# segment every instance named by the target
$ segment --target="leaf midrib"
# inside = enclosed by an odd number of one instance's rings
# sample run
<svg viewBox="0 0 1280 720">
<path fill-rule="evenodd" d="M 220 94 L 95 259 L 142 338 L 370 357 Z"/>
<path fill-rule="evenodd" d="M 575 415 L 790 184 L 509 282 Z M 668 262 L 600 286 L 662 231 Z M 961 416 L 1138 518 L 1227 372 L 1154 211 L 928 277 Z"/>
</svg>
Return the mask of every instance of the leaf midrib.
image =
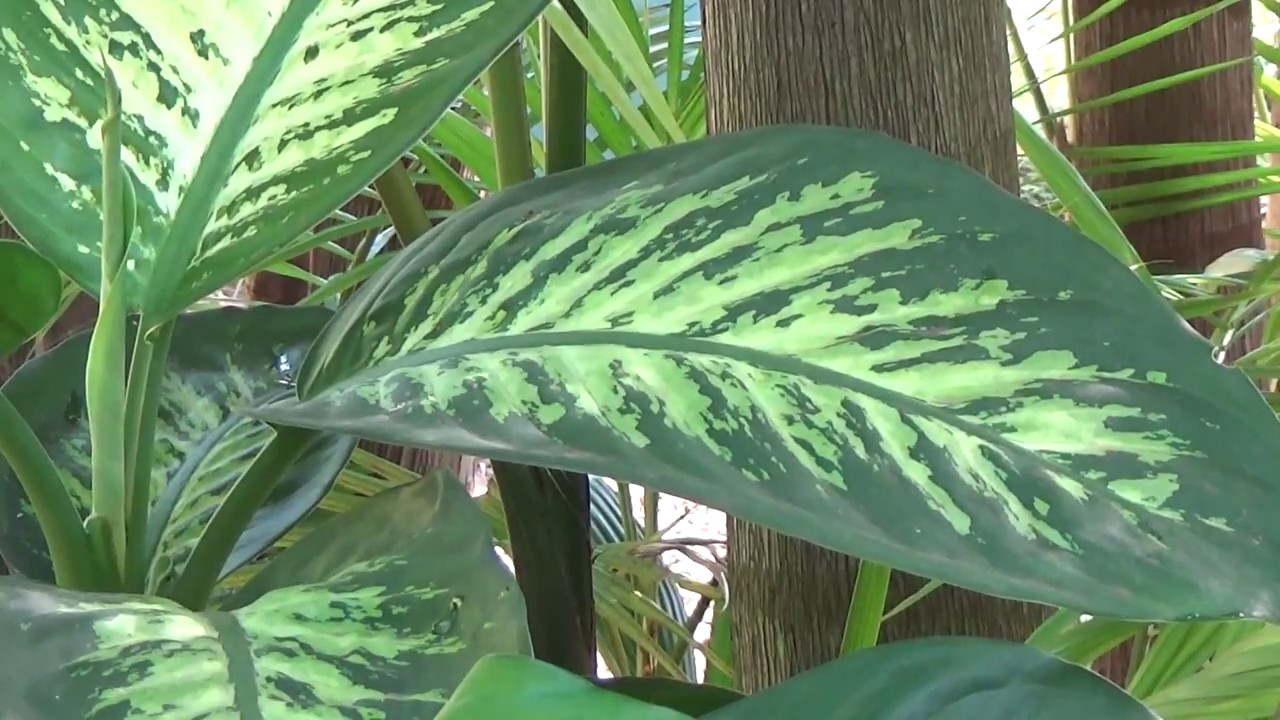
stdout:
<svg viewBox="0 0 1280 720">
<path fill-rule="evenodd" d="M 863 379 L 798 358 L 749 347 L 697 337 L 602 329 L 571 331 L 531 332 L 471 339 L 449 345 L 416 351 L 396 360 L 379 364 L 324 388 L 310 388 L 304 397 L 299 386 L 299 404 L 304 405 L 317 396 L 343 386 L 352 387 L 383 378 L 399 369 L 422 366 L 459 357 L 505 350 L 571 346 L 612 345 L 637 350 L 651 350 L 686 355 L 701 355 L 730 359 L 764 370 L 801 377 L 878 400 L 907 413 L 934 418 L 960 431 L 996 445 L 1052 471 L 1072 478 L 1088 487 L 1094 486 L 1076 471 L 1012 441 L 994 429 L 948 410 Z"/>
</svg>

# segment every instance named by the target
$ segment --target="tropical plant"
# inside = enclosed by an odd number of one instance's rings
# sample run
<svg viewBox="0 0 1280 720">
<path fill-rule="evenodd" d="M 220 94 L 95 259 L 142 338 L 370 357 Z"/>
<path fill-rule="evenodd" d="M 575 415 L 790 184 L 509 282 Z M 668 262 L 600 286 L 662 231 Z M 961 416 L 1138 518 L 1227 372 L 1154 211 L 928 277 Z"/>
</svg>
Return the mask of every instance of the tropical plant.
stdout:
<svg viewBox="0 0 1280 720">
<path fill-rule="evenodd" d="M 1280 425 L 1244 372 L 1219 365 L 1149 284 L 1089 239 L 958 165 L 874 133 L 801 126 L 771 128 L 638 151 L 565 172 L 562 141 L 586 136 L 583 120 L 544 128 L 555 171 L 535 180 L 521 65 L 509 48 L 547 3 L 296 1 L 281 7 L 243 6 L 235 12 L 98 2 L 0 7 L 3 107 L 0 147 L 23 181 L 0 185 L 0 207 L 27 242 L 3 246 L 25 283 L 0 285 L 7 350 L 44 325 L 59 270 L 101 301 L 95 328 L 25 366 L 0 392 L 1 549 L 21 576 L 0 581 L 0 629 L 21 661 L 0 677 L 0 708 L 18 717 L 481 717 L 518 707 L 524 717 L 559 717 L 580 706 L 642 717 L 764 717 L 802 707 L 823 718 L 857 705 L 889 717 L 1060 716 L 1065 708 L 1094 708 L 1107 717 L 1154 717 L 1140 702 L 1084 668 L 1039 649 L 965 638 L 868 649 L 751 699 L 658 677 L 598 686 L 531 660 L 533 630 L 563 621 L 537 614 L 496 554 L 489 521 L 457 482 L 441 473 L 386 489 L 294 540 L 224 595 L 216 589 L 301 523 L 346 466 L 356 437 L 485 455 L 503 463 L 611 476 L 674 493 L 842 551 L 977 590 L 1137 621 L 1274 617 L 1280 591 L 1271 565 L 1280 537 L 1267 505 Z M 187 310 L 206 293 L 320 241 L 309 229 L 375 178 L 404 183 L 400 158 L 487 66 L 499 190 L 422 235 L 411 203 L 386 205 L 398 235 L 414 238 L 336 307 Z M 503 515 L 530 524 L 545 508 L 504 501 Z M 613 2 L 578 3 L 588 19 Z"/>
</svg>

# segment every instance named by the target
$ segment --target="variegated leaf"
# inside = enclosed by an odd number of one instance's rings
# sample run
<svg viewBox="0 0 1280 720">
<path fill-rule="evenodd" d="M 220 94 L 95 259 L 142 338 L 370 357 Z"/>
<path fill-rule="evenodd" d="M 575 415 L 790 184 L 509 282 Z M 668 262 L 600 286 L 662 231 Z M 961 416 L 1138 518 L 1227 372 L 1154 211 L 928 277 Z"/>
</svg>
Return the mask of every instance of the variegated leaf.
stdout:
<svg viewBox="0 0 1280 720">
<path fill-rule="evenodd" d="M 176 321 L 167 373 L 162 386 L 156 433 L 149 540 L 156 553 L 151 580 L 152 588 L 179 574 L 215 509 L 274 434 L 269 425 L 234 413 L 234 409 L 280 395 L 290 384 L 304 352 L 331 314 L 326 309 L 261 306 L 252 309 L 224 308 L 182 315 Z M 26 363 L 2 389 L 44 443 L 85 517 L 89 512 L 91 471 L 88 420 L 84 408 L 85 365 L 90 335 L 86 332 L 73 336 L 48 353 Z M 223 569 L 224 576 L 274 542 L 316 505 L 332 486 L 355 446 L 354 437 L 323 433 L 280 481 L 267 502 L 258 510 Z M 9 466 L 0 459 L 0 554 L 14 571 L 37 580 L 52 582 L 53 574 L 45 542 L 25 494 Z"/>
<path fill-rule="evenodd" d="M 254 412 L 277 421 L 626 479 L 711 505 L 742 519 L 955 585 L 1105 615 L 1153 620 L 1244 615 L 1280 619 L 1280 509 L 1272 501 L 1280 487 L 1280 424 L 1244 373 L 1213 363 L 1207 343 L 1125 267 L 1085 237 L 962 166 L 876 133 L 807 126 L 783 126 L 707 139 L 525 183 L 470 207 L 409 248 L 338 312 L 309 355 L 299 377 L 299 398 Z"/>
<path fill-rule="evenodd" d="M 529 653 L 524 605 L 514 579 L 495 553 L 483 518 L 458 481 L 442 473 L 384 493 L 281 554 L 225 608 L 196 614 L 162 598 L 70 592 L 10 577 L 0 580 L 0 630 L 10 657 L 24 658 L 0 671 L 0 716 L 40 720 L 195 720 L 199 718 L 363 718 L 385 720 L 429 720 L 477 660 L 489 653 Z"/>
<path fill-rule="evenodd" d="M 0 146 L 11 180 L 0 184 L 0 210 L 25 237 L 84 288 L 96 293 L 99 272 L 100 168 L 97 128 L 105 109 L 100 52 L 105 52 L 122 92 L 124 163 L 136 190 L 138 222 L 125 270 L 130 303 L 157 324 L 231 280 L 254 269 L 365 186 L 423 134 L 467 85 L 533 20 L 548 0 L 268 0 L 240 3 L 208 3 L 195 0 L 27 0 L 0 3 L 0 104 L 4 109 Z"/>
<path fill-rule="evenodd" d="M 0 357 L 7 355 L 44 329 L 45 325 L 58 314 L 62 295 L 62 280 L 55 266 L 22 243 L 0 238 Z"/>
</svg>

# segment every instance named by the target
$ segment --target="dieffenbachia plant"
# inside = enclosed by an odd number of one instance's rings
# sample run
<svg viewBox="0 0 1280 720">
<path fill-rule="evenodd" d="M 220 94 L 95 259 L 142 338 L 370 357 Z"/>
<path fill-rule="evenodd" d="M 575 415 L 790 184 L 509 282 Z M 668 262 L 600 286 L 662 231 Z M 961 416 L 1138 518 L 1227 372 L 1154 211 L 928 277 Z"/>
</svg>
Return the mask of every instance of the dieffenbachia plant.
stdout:
<svg viewBox="0 0 1280 720">
<path fill-rule="evenodd" d="M 22 370 L 1 392 L 0 551 L 23 576 L 0 581 L 0 627 L 24 661 L 0 686 L 0 710 L 24 718 L 315 717 L 433 718 L 482 655 L 530 654 L 522 599 L 473 503 L 451 479 L 435 477 L 387 491 L 281 552 L 242 588 L 209 608 L 213 587 L 295 525 L 333 482 L 357 436 L 625 478 L 869 559 L 996 594 L 1145 619 L 1276 615 L 1280 584 L 1270 567 L 1280 536 L 1267 508 L 1277 422 L 1243 373 L 1214 364 L 1203 343 L 1148 288 L 1093 243 L 960 167 L 874 133 L 788 126 L 703 140 L 524 183 L 473 205 L 399 253 L 336 313 L 288 308 L 184 312 L 205 293 L 317 242 L 307 231 L 397 159 L 545 6 L 545 1 L 287 0 L 212 10 L 202 4 L 39 0 L 0 6 L 1 150 L 22 181 L 0 184 L 0 208 L 26 238 L 21 262 L 39 266 L 28 246 L 101 301 L 97 325 Z M 846 695 L 891 704 L 903 689 L 870 680 L 842 684 Z M 1072 701 L 1115 701 L 1115 689 L 1080 670 Z M 961 641 L 948 649 L 980 663 L 992 655 L 984 643 Z M 8 344 L 45 322 L 36 301 Z M 951 659 L 950 681 L 963 682 L 965 668 Z"/>
<path fill-rule="evenodd" d="M 992 594 L 1062 605 L 1097 615 L 1150 620 L 1280 616 L 1280 581 L 1271 561 L 1280 550 L 1277 516 L 1267 510 L 1280 424 L 1245 374 L 1213 362 L 1206 343 L 1140 280 L 1102 248 L 963 167 L 873 132 L 788 125 L 701 140 L 522 184 L 468 209 L 426 236 L 378 275 L 330 321 L 300 368 L 297 396 L 252 412 L 277 422 L 626 478 L 836 549 Z"/>
</svg>

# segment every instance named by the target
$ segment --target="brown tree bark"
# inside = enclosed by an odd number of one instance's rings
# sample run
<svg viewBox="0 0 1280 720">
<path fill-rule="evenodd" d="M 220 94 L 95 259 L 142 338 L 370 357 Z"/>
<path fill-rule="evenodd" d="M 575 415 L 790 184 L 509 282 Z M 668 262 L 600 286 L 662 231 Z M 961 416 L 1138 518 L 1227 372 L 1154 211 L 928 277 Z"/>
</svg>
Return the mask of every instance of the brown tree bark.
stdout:
<svg viewBox="0 0 1280 720">
<path fill-rule="evenodd" d="M 1084 147 L 1254 139 L 1253 65 L 1245 62 L 1192 82 L 1078 114 L 1073 121 L 1073 144 Z M 1180 32 L 1127 55 L 1071 74 L 1071 91 L 1077 104 L 1189 70 L 1253 55 L 1251 2 L 1237 2 Z M 1126 224 L 1123 230 L 1154 273 L 1196 272 L 1230 249 L 1263 246 L 1260 203 L 1255 198 Z M 1131 0 L 1074 36 L 1075 57 L 1080 60 L 1166 22 L 1214 4 L 1213 0 Z M 1127 173 L 1086 175 L 1094 190 L 1251 167 L 1255 159 L 1250 156 L 1216 162 Z M 1105 0 L 1074 0 L 1074 17 L 1084 17 L 1100 7 Z"/>
<path fill-rule="evenodd" d="M 1018 178 L 1011 110 L 1010 68 L 1003 23 L 1004 0 L 933 1 L 927 0 L 704 0 L 709 131 L 724 132 L 789 121 L 876 129 L 976 168 L 1010 191 L 1017 191 Z M 837 657 L 857 566 L 852 558 L 733 519 L 729 532 L 729 570 L 735 606 L 734 640 L 740 687 L 752 693 Z M 886 624 L 883 639 L 952 634 L 1025 639 L 1049 609 L 946 587 Z M 894 572 L 889 603 L 895 603 L 920 587 L 922 579 Z"/>
</svg>

